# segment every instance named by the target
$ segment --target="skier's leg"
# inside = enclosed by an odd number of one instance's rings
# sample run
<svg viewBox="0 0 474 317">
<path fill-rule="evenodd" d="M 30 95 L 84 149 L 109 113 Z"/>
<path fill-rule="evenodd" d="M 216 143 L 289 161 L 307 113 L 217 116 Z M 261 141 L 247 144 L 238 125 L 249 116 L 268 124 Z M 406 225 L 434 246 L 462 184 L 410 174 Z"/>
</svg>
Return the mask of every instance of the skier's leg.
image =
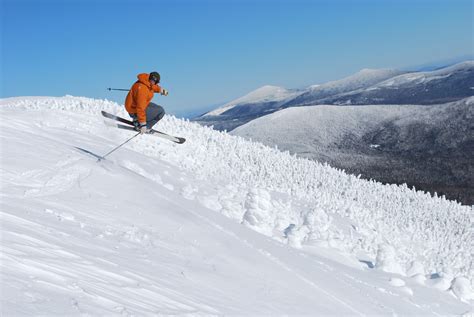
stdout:
<svg viewBox="0 0 474 317">
<path fill-rule="evenodd" d="M 135 114 L 129 113 L 129 115 L 132 119 L 134 121 L 132 121 L 135 128 L 137 131 L 139 128 L 139 123 L 138 119 L 137 114 Z"/>
<path fill-rule="evenodd" d="M 147 123 L 147 128 L 150 129 L 160 120 L 162 119 L 165 113 L 164 109 L 160 106 L 156 104 L 152 103 L 150 103 L 146 109 Z"/>
</svg>

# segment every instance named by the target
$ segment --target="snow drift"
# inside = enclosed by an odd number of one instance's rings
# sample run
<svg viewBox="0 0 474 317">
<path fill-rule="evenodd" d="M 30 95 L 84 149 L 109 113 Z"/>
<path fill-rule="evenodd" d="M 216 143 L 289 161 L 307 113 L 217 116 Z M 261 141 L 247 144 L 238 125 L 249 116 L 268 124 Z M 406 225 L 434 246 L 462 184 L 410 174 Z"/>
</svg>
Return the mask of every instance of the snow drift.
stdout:
<svg viewBox="0 0 474 317">
<path fill-rule="evenodd" d="M 125 115 L 123 108 L 113 102 L 66 96 L 61 98 L 38 97 L 2 99 L 0 105 L 3 120 L 1 125 L 2 153 L 1 247 L 2 311 L 8 315 L 57 314 L 203 314 L 210 315 L 233 314 L 328 314 L 351 315 L 382 314 L 461 314 L 469 311 L 472 298 L 471 222 L 472 208 L 402 186 L 387 186 L 348 175 L 339 170 L 271 148 L 169 116 L 160 123 L 159 130 L 188 139 L 184 145 L 171 144 L 147 135 L 136 139 L 101 164 L 75 149 L 81 147 L 101 155 L 129 137 L 131 133 L 105 126 L 99 110 Z"/>
</svg>

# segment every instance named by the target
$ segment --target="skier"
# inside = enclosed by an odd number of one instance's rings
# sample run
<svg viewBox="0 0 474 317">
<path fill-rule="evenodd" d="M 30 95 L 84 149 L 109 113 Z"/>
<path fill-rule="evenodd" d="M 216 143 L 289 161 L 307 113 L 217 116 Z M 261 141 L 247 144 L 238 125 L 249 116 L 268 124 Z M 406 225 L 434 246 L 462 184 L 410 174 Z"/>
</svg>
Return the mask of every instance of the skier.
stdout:
<svg viewBox="0 0 474 317">
<path fill-rule="evenodd" d="M 160 120 L 162 119 L 165 113 L 164 109 L 159 105 L 149 102 L 153 99 L 154 93 L 159 93 L 164 96 L 168 96 L 168 91 L 159 85 L 160 79 L 160 74 L 157 72 L 151 72 L 150 74 L 144 73 L 137 75 L 138 80 L 133 84 L 125 100 L 125 107 L 133 121 L 135 130 L 140 131 L 141 134 L 146 133 Z"/>
</svg>

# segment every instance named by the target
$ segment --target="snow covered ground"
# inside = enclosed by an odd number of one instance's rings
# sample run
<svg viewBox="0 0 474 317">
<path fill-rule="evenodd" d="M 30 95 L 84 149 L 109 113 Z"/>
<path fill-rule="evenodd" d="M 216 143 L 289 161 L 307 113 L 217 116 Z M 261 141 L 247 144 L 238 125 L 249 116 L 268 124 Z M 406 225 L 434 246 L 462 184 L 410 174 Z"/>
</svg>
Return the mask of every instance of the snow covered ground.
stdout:
<svg viewBox="0 0 474 317">
<path fill-rule="evenodd" d="M 149 135 L 140 136 L 101 162 L 80 151 L 77 146 L 101 155 L 130 137 L 131 133 L 106 126 L 99 110 L 125 115 L 124 108 L 110 101 L 66 96 L 61 98 L 43 97 L 25 97 L 0 100 L 1 126 L 1 262 L 1 313 L 6 316 L 25 315 L 198 315 L 242 314 L 247 315 L 468 315 L 473 314 L 471 225 L 472 208 L 398 186 L 385 186 L 346 175 L 341 171 L 249 141 L 168 116 L 158 126 L 165 132 L 185 137 L 188 141 L 180 146 Z"/>
</svg>

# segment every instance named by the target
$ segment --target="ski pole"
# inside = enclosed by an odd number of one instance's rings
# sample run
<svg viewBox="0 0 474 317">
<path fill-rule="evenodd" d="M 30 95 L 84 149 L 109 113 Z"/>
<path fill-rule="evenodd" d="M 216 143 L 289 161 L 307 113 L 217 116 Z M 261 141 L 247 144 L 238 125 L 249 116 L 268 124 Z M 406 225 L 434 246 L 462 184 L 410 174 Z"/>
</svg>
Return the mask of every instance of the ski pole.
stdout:
<svg viewBox="0 0 474 317">
<path fill-rule="evenodd" d="M 107 90 L 112 91 L 112 90 L 121 91 L 129 91 L 129 89 L 125 89 L 115 88 L 107 88 Z"/>
<path fill-rule="evenodd" d="M 140 135 L 140 132 L 139 132 L 133 136 L 132 137 L 128 139 L 124 142 L 110 151 L 106 154 L 102 156 L 102 157 L 98 159 L 98 163 L 100 161 L 113 152 L 127 143 L 139 135 Z"/>
</svg>

